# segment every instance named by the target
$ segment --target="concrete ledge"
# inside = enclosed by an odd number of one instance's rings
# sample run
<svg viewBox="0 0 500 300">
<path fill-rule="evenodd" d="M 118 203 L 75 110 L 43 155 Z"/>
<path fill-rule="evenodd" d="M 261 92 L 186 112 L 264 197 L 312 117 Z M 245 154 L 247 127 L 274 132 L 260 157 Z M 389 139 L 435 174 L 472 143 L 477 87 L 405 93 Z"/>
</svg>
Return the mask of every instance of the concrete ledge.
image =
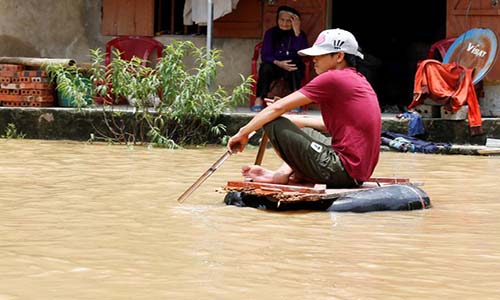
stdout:
<svg viewBox="0 0 500 300">
<path fill-rule="evenodd" d="M 495 138 L 500 136 L 500 118 L 483 118 L 483 122 L 482 125 L 484 133 L 482 135 L 470 136 L 469 124 L 467 120 L 451 120 L 436 118 L 423 118 L 424 127 L 427 135 L 426 140 L 437 142 L 443 142 L 457 144 L 486 145 L 486 138 Z M 393 117 L 391 118 L 383 118 L 383 130 L 401 133 L 407 133 L 408 125 L 408 120 L 401 121 Z"/>
<path fill-rule="evenodd" d="M 500 118 L 483 118 L 483 134 L 476 136 L 470 136 L 468 120 L 450 120 L 438 118 L 423 118 L 424 126 L 426 133 L 426 140 L 436 142 L 441 142 L 455 144 L 486 145 L 486 138 L 496 138 L 500 137 Z M 403 120 L 396 118 L 396 114 L 382 114 L 382 130 L 406 134 L 408 130 L 408 120 Z M 224 116 L 232 121 L 227 123 L 229 132 L 235 132 L 249 120 L 253 117 L 254 113 L 249 113 L 243 110 L 240 110 Z M 311 111 L 303 116 L 315 115 L 319 115 L 319 111 Z"/>
<path fill-rule="evenodd" d="M 24 107 L 20 108 L 16 107 L 0 107 L 0 133 L 3 135 L 8 124 L 11 123 L 15 125 L 18 133 L 22 133 L 26 135 L 25 137 L 30 139 L 65 140 L 77 140 L 82 141 L 90 139 L 90 134 L 96 132 L 93 123 L 98 125 L 103 123 L 103 112 L 96 110 L 89 110 L 79 111 L 75 109 L 59 108 L 40 108 Z"/>
<path fill-rule="evenodd" d="M 0 134 L 4 136 L 6 127 L 10 123 L 14 124 L 19 133 L 24 133 L 28 139 L 69 140 L 86 141 L 99 130 L 106 130 L 105 118 L 102 109 L 96 108 L 79 111 L 73 108 L 51 107 L 47 108 L 29 107 L 0 107 Z M 470 137 L 467 120 L 447 120 L 435 118 L 423 118 L 424 124 L 427 135 L 427 140 L 435 142 L 445 142 L 457 145 L 485 145 L 487 138 L 493 138 L 500 139 L 500 118 L 483 118 L 483 125 L 484 135 Z M 221 115 L 221 122 L 227 126 L 227 134 L 232 135 L 242 126 L 248 122 L 255 114 L 243 108 Z M 407 133 L 408 120 L 398 120 L 394 115 L 383 114 L 382 119 L 383 130 L 401 133 Z M 113 107 L 113 112 L 121 112 L 120 120 L 125 123 L 133 121 L 133 107 Z M 318 111 L 308 111 L 304 116 L 320 115 Z M 252 140 L 257 141 L 260 136 L 256 135 Z M 109 110 L 108 116 L 113 113 Z"/>
<path fill-rule="evenodd" d="M 435 153 L 437 154 L 460 155 L 467 155 L 488 156 L 496 156 L 500 155 L 500 148 L 493 148 L 484 146 L 474 145 L 452 145 L 452 147 L 449 151 L 445 152 Z M 390 152 L 400 152 L 396 150 L 389 147 L 385 145 L 381 145 L 381 151 Z M 419 152 L 414 154 L 420 154 Z M 421 154 L 424 155 L 429 155 L 427 154 Z"/>
</svg>

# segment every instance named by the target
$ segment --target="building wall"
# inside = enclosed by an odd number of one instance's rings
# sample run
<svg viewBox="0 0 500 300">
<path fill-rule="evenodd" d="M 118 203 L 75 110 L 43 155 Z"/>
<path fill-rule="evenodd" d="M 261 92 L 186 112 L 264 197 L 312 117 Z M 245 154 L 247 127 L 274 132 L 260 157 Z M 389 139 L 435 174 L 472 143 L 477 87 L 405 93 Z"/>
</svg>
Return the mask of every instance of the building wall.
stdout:
<svg viewBox="0 0 500 300">
<path fill-rule="evenodd" d="M 100 45 L 104 42 L 103 37 L 99 34 L 99 18 L 100 4 L 94 3 L 101 1 L 79 0 L 25 0 L 21 1 L 11 0 L 0 0 L 0 56 L 48 57 L 53 58 L 75 58 L 79 60 L 86 60 L 89 47 Z"/>
<path fill-rule="evenodd" d="M 102 36 L 101 31 L 101 0 L 0 0 L 0 56 L 15 57 L 71 58 L 79 62 L 89 62 L 89 49 L 101 48 L 104 50 L 105 43 L 114 36 Z M 257 39 L 213 39 L 213 47 L 222 50 L 222 62 L 225 67 L 219 70 L 216 84 L 231 89 L 241 82 L 239 74 L 246 76 L 250 75 L 250 65 L 253 48 L 258 41 Z M 160 36 L 155 38 L 167 45 L 174 38 L 181 40 L 190 39 L 199 47 L 206 47 L 206 36 Z"/>
<path fill-rule="evenodd" d="M 255 45 L 261 40 L 255 39 L 221 39 L 214 38 L 212 48 L 221 50 L 222 62 L 224 67 L 218 70 L 216 85 L 221 85 L 229 91 L 235 86 L 241 82 L 239 74 L 246 76 L 251 75 L 251 61 Z M 171 43 L 173 39 L 180 40 L 191 40 L 198 47 L 206 47 L 206 36 L 177 36 L 165 35 L 156 37 L 156 39 L 165 44 Z"/>
<path fill-rule="evenodd" d="M 25 57 L 71 58 L 79 62 L 89 62 L 89 49 L 104 48 L 105 43 L 114 36 L 102 36 L 101 31 L 101 0 L 0 0 L 0 56 Z M 253 53 L 253 49 L 259 39 L 217 39 L 213 40 L 213 47 L 222 50 L 222 62 L 225 67 L 219 70 L 216 84 L 221 85 L 228 91 L 241 82 L 239 74 L 246 76 L 250 74 L 251 57 Z M 498 78 L 493 78 L 494 80 L 485 86 L 487 102 L 492 108 L 487 110 L 500 115 L 500 93 L 498 87 Z M 164 44 L 170 43 L 174 38 L 181 40 L 189 39 L 200 47 L 204 47 L 206 43 L 206 36 L 170 36 L 166 35 L 155 37 Z M 496 65 L 500 63 L 498 58 Z"/>
</svg>

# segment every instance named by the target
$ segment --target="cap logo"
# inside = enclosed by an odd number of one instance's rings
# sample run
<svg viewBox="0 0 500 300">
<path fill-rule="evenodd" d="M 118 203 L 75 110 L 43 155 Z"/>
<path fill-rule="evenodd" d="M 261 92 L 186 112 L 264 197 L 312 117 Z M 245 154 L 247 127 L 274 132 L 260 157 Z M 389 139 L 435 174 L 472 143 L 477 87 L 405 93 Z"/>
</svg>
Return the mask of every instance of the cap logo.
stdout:
<svg viewBox="0 0 500 300">
<path fill-rule="evenodd" d="M 341 50 L 344 43 L 344 41 L 340 40 L 335 40 L 334 39 L 333 44 L 334 49 L 339 50 Z"/>
<path fill-rule="evenodd" d="M 322 32 L 318 37 L 314 44 L 315 45 L 319 45 L 324 43 L 326 39 L 324 34 Z"/>
</svg>

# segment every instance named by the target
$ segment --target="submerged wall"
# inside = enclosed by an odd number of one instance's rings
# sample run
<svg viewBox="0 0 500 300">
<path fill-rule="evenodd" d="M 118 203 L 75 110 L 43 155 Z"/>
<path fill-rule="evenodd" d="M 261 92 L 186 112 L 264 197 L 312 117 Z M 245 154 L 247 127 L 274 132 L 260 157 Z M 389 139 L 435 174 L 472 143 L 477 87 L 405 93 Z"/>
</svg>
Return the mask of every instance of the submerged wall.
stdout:
<svg viewBox="0 0 500 300">
<path fill-rule="evenodd" d="M 98 138 L 100 132 L 108 132 L 105 118 L 102 109 L 85 109 L 81 111 L 71 108 L 52 107 L 48 108 L 22 107 L 17 108 L 7 107 L 0 107 L 0 136 L 5 135 L 8 124 L 13 124 L 17 132 L 24 134 L 27 139 L 68 140 L 84 141 L 89 140 L 92 134 Z M 500 118 L 483 118 L 483 124 L 484 134 L 471 137 L 469 133 L 467 120 L 448 120 L 433 118 L 423 118 L 424 125 L 427 135 L 427 140 L 437 142 L 447 142 L 455 144 L 485 145 L 486 138 L 500 139 Z M 228 113 L 221 116 L 221 123 L 227 127 L 227 135 L 234 135 L 240 127 L 247 123 L 253 115 L 248 113 Z M 382 126 L 384 130 L 406 134 L 408 127 L 408 122 L 391 117 L 382 117 Z M 122 112 L 120 118 L 124 123 L 133 124 L 134 115 L 131 109 L 117 109 Z M 107 111 L 106 117 L 111 120 L 111 111 Z M 258 138 L 257 134 L 254 139 Z"/>
</svg>

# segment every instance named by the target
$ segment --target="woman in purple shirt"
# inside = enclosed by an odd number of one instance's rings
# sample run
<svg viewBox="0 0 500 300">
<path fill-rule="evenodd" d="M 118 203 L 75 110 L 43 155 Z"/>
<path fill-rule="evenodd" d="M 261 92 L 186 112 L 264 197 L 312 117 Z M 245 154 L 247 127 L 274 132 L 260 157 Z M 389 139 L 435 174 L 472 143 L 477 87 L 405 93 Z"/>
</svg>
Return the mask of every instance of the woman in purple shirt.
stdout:
<svg viewBox="0 0 500 300">
<path fill-rule="evenodd" d="M 255 102 L 251 109 L 255 112 L 262 110 L 265 105 L 263 99 L 267 97 L 272 82 L 277 79 L 284 78 L 290 91 L 293 92 L 300 88 L 300 84 L 304 75 L 304 64 L 297 52 L 308 47 L 307 39 L 305 34 L 301 29 L 300 13 L 292 7 L 286 6 L 279 6 L 277 13 L 277 25 L 267 30 L 264 36 L 261 52 L 261 64 L 259 70 L 259 78 L 257 83 L 256 96 Z"/>
</svg>

